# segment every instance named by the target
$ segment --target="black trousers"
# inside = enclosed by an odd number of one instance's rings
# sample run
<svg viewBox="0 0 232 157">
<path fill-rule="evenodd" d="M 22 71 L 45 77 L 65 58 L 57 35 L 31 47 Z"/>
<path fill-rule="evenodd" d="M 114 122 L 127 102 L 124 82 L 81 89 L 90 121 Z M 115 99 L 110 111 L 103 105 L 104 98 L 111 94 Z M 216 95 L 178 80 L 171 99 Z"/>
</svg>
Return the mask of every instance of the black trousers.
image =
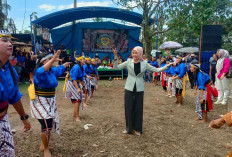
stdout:
<svg viewBox="0 0 232 157">
<path fill-rule="evenodd" d="M 167 81 L 164 81 L 163 91 L 164 89 L 166 92 L 167 89 L 167 85 L 166 87 Z"/>
<path fill-rule="evenodd" d="M 195 85 L 194 81 L 194 77 L 193 73 L 189 70 L 187 73 L 188 73 L 190 85 L 191 85 L 191 89 L 193 89 Z"/>
<path fill-rule="evenodd" d="M 213 72 L 211 74 L 212 81 L 215 86 L 215 74 L 217 73 Z"/>
<path fill-rule="evenodd" d="M 134 130 L 139 132 L 142 133 L 143 117 L 143 102 L 144 92 L 136 92 L 136 90 L 135 88 L 133 92 L 131 91 L 125 90 L 125 115 L 126 125 L 126 129 L 130 134 Z"/>
</svg>

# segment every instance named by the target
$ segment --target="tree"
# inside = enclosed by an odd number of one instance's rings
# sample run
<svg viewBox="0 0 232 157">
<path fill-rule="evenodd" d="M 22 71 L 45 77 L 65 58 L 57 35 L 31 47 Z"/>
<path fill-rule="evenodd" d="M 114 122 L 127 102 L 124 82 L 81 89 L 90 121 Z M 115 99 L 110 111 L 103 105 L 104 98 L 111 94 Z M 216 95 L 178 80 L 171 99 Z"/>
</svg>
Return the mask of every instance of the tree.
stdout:
<svg viewBox="0 0 232 157">
<path fill-rule="evenodd" d="M 138 10 L 142 12 L 143 20 L 143 21 L 141 25 L 142 29 L 142 41 L 144 48 L 145 53 L 149 56 L 152 48 L 152 37 L 153 37 L 157 34 L 161 34 L 167 32 L 176 27 L 184 22 L 185 22 L 189 15 L 189 11 L 192 5 L 192 0 L 187 1 L 185 0 L 112 0 L 118 5 L 120 5 L 127 8 L 127 9 L 132 10 L 135 8 L 140 9 Z M 151 24 L 149 22 L 151 18 L 156 20 L 155 21 L 155 22 Z M 176 20 L 177 18 L 178 16 L 178 20 Z"/>
<path fill-rule="evenodd" d="M 222 25 L 223 30 L 222 37 L 222 47 L 226 48 L 227 49 L 231 46 L 232 38 L 231 39 L 232 31 L 232 16 L 231 18 L 232 9 L 231 11 L 232 5 L 232 1 L 230 0 L 219 0 L 221 1 L 215 0 L 197 0 L 192 3 L 193 7 L 189 10 L 189 18 L 187 18 L 186 22 L 174 29 L 164 34 L 167 39 L 170 40 L 174 40 L 178 42 L 183 44 L 183 46 L 199 46 L 200 35 L 201 31 L 201 26 L 204 25 L 215 25 L 219 24 Z M 175 22 L 178 22 L 179 18 L 180 17 L 176 17 Z M 232 52 L 231 49 L 230 47 L 230 52 Z"/>
<path fill-rule="evenodd" d="M 3 28 L 4 26 L 5 21 L 7 20 L 8 10 L 12 9 L 11 8 L 10 5 L 8 5 L 6 0 L 5 1 L 1 0 L 0 1 L 0 28 Z"/>
<path fill-rule="evenodd" d="M 31 34 L 31 31 L 29 30 L 24 30 L 24 34 Z"/>
<path fill-rule="evenodd" d="M 14 34 L 16 34 L 16 26 L 13 19 L 12 18 L 8 18 L 7 21 L 7 29 Z"/>
</svg>

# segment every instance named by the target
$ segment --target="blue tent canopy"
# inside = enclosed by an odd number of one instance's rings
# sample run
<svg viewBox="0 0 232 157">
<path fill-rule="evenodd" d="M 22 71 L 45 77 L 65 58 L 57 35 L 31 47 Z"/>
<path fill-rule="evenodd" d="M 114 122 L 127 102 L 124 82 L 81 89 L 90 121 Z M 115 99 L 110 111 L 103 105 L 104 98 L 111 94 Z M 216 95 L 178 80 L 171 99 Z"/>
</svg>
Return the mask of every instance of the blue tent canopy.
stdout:
<svg viewBox="0 0 232 157">
<path fill-rule="evenodd" d="M 140 28 L 141 27 L 134 27 L 118 24 L 111 22 L 93 22 L 89 23 L 77 23 L 77 24 L 59 28 L 52 29 L 51 31 L 51 35 L 54 47 L 58 49 L 62 43 L 67 49 L 68 49 L 72 50 L 72 52 L 76 51 L 80 55 L 82 51 L 82 32 L 84 28 L 93 29 L 125 29 L 129 30 L 129 47 L 128 51 L 124 53 L 120 53 L 120 54 L 125 60 L 130 54 L 132 49 L 136 46 L 141 46 L 143 45 L 139 42 Z M 102 53 L 98 53 L 101 60 L 104 56 L 108 56 L 111 59 L 113 59 L 113 53 L 109 53 L 109 52 L 104 53 L 100 52 Z M 96 53 L 88 52 L 84 53 L 90 57 L 94 57 Z"/>
<path fill-rule="evenodd" d="M 123 9 L 108 7 L 78 7 L 80 8 L 76 8 L 68 9 L 64 10 L 53 13 L 47 15 L 37 19 L 37 20 L 32 21 L 32 24 L 36 24 L 46 28 L 51 29 L 63 24 L 76 20 L 79 20 L 89 18 L 94 18 L 101 17 L 117 19 L 126 21 L 139 25 L 142 23 L 143 19 L 142 15 L 138 13 L 130 11 Z M 155 19 L 150 19 L 150 24 L 155 21 L 153 20 Z"/>
</svg>

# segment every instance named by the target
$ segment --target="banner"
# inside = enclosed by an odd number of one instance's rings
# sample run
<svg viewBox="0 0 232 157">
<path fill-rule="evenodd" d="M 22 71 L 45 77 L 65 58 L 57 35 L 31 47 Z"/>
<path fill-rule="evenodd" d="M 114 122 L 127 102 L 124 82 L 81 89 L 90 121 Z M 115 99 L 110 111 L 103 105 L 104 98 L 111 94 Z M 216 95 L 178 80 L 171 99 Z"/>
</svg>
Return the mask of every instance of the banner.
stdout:
<svg viewBox="0 0 232 157">
<path fill-rule="evenodd" d="M 50 41 L 50 31 L 48 29 L 44 28 L 41 27 L 41 26 L 33 24 L 33 40 L 32 42 L 34 46 L 35 44 L 35 48 L 34 50 L 36 53 L 41 50 L 43 44 L 45 43 L 49 43 Z"/>
<path fill-rule="evenodd" d="M 42 38 L 44 40 L 49 41 L 50 39 L 50 33 L 48 29 L 43 28 L 39 26 L 36 28 L 36 36 L 38 36 Z"/>
<path fill-rule="evenodd" d="M 113 52 L 112 48 L 116 48 L 119 53 L 126 52 L 128 52 L 129 38 L 129 30 L 125 29 L 118 29 L 120 30 L 115 29 L 111 30 L 97 29 L 82 29 L 82 51 L 85 52 Z"/>
</svg>

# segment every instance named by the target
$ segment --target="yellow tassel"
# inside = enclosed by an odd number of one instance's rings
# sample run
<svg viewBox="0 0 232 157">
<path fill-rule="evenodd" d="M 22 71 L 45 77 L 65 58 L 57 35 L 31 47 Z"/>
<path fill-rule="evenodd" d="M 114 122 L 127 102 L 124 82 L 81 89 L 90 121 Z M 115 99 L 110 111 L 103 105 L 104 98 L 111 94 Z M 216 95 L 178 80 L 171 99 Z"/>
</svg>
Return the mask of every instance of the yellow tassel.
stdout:
<svg viewBox="0 0 232 157">
<path fill-rule="evenodd" d="M 35 89 L 34 84 L 30 84 L 29 88 L 28 89 L 29 96 L 30 100 L 35 100 Z"/>
<path fill-rule="evenodd" d="M 65 84 L 64 82 L 63 92 L 67 91 L 66 90 L 66 84 L 68 80 L 70 77 L 70 76 L 69 72 L 68 72 L 65 78 Z"/>
<path fill-rule="evenodd" d="M 186 74 L 183 78 L 183 90 L 182 95 L 184 98 L 185 94 L 185 89 L 186 81 L 189 81 L 189 78 L 187 72 Z"/>
</svg>

